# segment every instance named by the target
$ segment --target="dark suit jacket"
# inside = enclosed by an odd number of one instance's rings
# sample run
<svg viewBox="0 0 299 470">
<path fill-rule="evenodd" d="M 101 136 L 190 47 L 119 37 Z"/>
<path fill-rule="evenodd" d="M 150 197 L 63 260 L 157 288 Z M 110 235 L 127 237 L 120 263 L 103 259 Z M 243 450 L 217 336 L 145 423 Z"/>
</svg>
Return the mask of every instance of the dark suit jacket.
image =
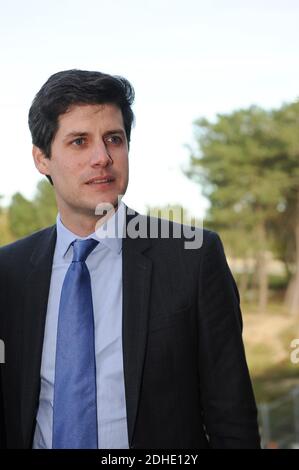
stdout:
<svg viewBox="0 0 299 470">
<path fill-rule="evenodd" d="M 131 448 L 173 449 L 232 448 L 259 448 L 256 406 L 246 363 L 241 335 L 242 325 L 237 288 L 228 267 L 221 242 L 217 234 L 204 229 L 202 247 L 198 249 L 184 249 L 184 238 L 157 239 L 141 238 L 123 238 L 123 355 L 129 443 Z M 56 238 L 55 225 L 0 249 L 0 337 L 5 343 L 5 364 L 0 365 L 0 441 L 3 448 L 31 448 L 39 399 L 41 357 L 52 264 Z"/>
</svg>

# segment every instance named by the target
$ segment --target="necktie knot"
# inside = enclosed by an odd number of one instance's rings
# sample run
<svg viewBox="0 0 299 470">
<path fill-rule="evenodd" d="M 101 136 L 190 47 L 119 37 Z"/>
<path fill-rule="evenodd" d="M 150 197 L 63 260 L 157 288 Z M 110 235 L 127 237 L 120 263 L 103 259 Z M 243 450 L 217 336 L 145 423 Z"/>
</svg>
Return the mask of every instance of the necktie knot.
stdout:
<svg viewBox="0 0 299 470">
<path fill-rule="evenodd" d="M 91 239 L 87 239 L 85 240 L 75 240 L 73 243 L 73 258 L 72 262 L 84 262 L 99 242 L 97 240 Z"/>
</svg>

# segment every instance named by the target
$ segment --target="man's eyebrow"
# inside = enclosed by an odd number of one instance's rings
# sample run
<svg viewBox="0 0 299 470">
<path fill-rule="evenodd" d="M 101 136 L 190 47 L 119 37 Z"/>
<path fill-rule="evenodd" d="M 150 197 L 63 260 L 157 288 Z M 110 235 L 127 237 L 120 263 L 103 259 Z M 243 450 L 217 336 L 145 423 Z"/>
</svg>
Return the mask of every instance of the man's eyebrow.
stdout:
<svg viewBox="0 0 299 470">
<path fill-rule="evenodd" d="M 64 140 L 66 140 L 70 138 L 81 137 L 85 137 L 89 135 L 89 132 L 83 131 L 79 131 L 79 130 L 77 131 L 72 131 L 66 135 L 65 134 Z M 125 135 L 125 133 L 124 129 L 120 128 L 118 129 L 113 129 L 108 131 L 104 133 L 104 137 L 115 134 L 120 134 Z"/>
<path fill-rule="evenodd" d="M 113 134 L 120 134 L 125 135 L 125 133 L 124 129 L 120 129 L 122 128 L 118 129 L 110 130 L 105 133 L 104 134 L 105 137 Z"/>
<path fill-rule="evenodd" d="M 85 131 L 73 131 L 69 133 L 64 137 L 64 140 L 68 139 L 72 137 L 79 137 L 77 136 L 83 137 L 87 136 L 89 133 Z"/>
</svg>

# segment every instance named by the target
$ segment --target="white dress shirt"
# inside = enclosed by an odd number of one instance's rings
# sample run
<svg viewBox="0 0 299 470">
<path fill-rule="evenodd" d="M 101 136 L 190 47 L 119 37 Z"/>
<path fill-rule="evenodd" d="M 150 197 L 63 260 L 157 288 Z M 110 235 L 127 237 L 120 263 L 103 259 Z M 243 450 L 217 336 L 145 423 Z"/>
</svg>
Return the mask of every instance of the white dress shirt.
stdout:
<svg viewBox="0 0 299 470">
<path fill-rule="evenodd" d="M 93 302 L 95 329 L 95 346 L 96 360 L 98 443 L 100 449 L 124 449 L 129 447 L 128 439 L 123 364 L 122 333 L 122 237 L 102 237 L 107 233 L 112 233 L 110 229 L 117 221 L 118 227 L 122 228 L 125 220 L 125 205 L 121 202 L 117 212 L 108 220 L 105 231 L 103 226 L 88 237 L 78 237 L 64 226 L 58 213 L 57 220 L 57 240 L 54 254 L 45 328 L 41 368 L 41 386 L 33 447 L 37 449 L 47 449 L 52 448 L 52 430 L 56 343 L 59 306 L 62 286 L 65 276 L 73 257 L 73 250 L 71 243 L 76 239 L 94 238 L 100 242 L 87 258 L 86 263 L 90 273 Z"/>
</svg>

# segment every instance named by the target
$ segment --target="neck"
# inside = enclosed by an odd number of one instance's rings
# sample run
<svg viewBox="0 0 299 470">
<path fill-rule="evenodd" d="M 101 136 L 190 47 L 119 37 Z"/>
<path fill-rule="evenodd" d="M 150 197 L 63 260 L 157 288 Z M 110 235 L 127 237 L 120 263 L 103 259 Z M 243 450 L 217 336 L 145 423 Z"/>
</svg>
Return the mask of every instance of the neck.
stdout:
<svg viewBox="0 0 299 470">
<path fill-rule="evenodd" d="M 86 237 L 90 235 L 96 231 L 102 225 L 109 219 L 113 216 L 118 207 L 116 207 L 114 211 L 110 210 L 107 214 L 103 215 L 90 215 L 79 213 L 69 214 L 62 210 L 59 210 L 61 220 L 64 226 L 69 230 L 76 235 L 80 237 Z"/>
</svg>

